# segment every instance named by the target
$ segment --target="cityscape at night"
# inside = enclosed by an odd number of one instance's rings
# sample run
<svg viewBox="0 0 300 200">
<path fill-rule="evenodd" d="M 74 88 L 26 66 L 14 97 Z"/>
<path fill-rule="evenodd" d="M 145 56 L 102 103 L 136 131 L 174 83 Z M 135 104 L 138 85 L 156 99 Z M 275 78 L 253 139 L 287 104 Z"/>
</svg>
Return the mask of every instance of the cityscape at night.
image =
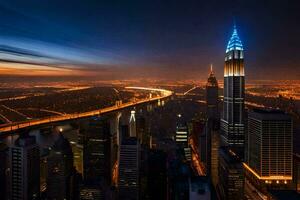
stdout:
<svg viewBox="0 0 300 200">
<path fill-rule="evenodd" d="M 0 4 L 0 200 L 295 200 L 300 198 L 300 2 L 296 0 L 285 1 L 281 0 L 214 0 L 210 1 L 194 0 L 181 1 L 157 0 L 150 1 L 54 0 L 49 1 L 27 0 L 2 0 Z"/>
</svg>

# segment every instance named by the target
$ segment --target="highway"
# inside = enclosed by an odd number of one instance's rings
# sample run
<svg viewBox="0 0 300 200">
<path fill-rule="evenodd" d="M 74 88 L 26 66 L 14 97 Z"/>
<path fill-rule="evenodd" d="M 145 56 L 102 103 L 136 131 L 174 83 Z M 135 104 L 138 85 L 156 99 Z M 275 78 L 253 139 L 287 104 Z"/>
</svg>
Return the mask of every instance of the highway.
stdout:
<svg viewBox="0 0 300 200">
<path fill-rule="evenodd" d="M 100 109 L 81 113 L 71 114 L 67 114 L 60 116 L 53 116 L 45 118 L 37 119 L 33 119 L 20 122 L 18 122 L 7 124 L 0 125 L 0 135 L 4 134 L 11 131 L 15 131 L 22 128 L 26 128 L 44 124 L 63 121 L 76 119 L 90 117 L 115 111 L 123 109 L 141 104 L 151 102 L 162 99 L 166 98 L 172 95 L 172 91 L 161 89 L 154 88 L 138 87 L 125 87 L 128 89 L 146 90 L 153 91 L 157 91 L 161 93 L 161 95 L 157 97 L 149 98 L 142 99 L 134 102 L 129 102 Z"/>
<path fill-rule="evenodd" d="M 197 86 L 193 86 L 192 88 L 183 93 L 183 95 L 186 95 L 193 90 L 199 87 Z"/>
</svg>

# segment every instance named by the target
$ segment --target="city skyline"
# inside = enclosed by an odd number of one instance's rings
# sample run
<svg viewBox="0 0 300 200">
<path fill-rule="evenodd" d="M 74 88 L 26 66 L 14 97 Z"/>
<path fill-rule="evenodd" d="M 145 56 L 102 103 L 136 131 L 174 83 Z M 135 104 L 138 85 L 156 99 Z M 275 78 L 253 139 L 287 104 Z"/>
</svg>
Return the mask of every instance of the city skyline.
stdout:
<svg viewBox="0 0 300 200">
<path fill-rule="evenodd" d="M 58 1 L 13 0 L 0 3 L 0 189 L 2 200 L 199 200 L 300 200 L 300 78 L 300 61 L 297 55 L 300 50 L 297 21 L 299 15 L 297 2 L 267 1 L 245 1 L 239 0 L 215 1 L 168 1 L 154 0 L 150 2 L 128 1 L 124 2 L 80 1 Z"/>
<path fill-rule="evenodd" d="M 186 79 L 205 80 L 209 64 L 214 63 L 216 77 L 221 77 L 223 66 L 222 59 L 225 45 L 230 36 L 233 24 L 237 26 L 247 51 L 248 79 L 297 79 L 300 74 L 299 67 L 300 59 L 294 54 L 299 51 L 299 40 L 297 36 L 300 30 L 296 24 L 299 17 L 297 10 L 300 6 L 297 1 L 291 1 L 287 4 L 283 4 L 279 1 L 265 2 L 254 1 L 248 2 L 237 1 L 207 2 L 191 1 L 187 3 L 177 2 L 167 2 L 139 3 L 134 1 L 127 3 L 103 3 L 93 2 L 86 4 L 78 1 L 72 2 L 62 2 L 54 1 L 49 3 L 29 1 L 25 3 L 21 1 L 0 2 L 1 16 L 3 20 L 0 37 L 0 46 L 1 56 L 0 71 L 3 76 L 73 76 L 85 78 L 90 77 L 101 80 L 150 78 L 179 80 Z M 254 16 L 252 9 L 256 12 Z"/>
</svg>

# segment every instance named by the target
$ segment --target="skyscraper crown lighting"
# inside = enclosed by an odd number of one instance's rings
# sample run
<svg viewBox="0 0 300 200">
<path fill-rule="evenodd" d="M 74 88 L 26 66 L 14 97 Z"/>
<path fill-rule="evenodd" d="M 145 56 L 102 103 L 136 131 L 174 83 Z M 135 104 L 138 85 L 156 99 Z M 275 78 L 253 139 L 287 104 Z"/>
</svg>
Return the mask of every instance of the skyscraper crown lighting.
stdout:
<svg viewBox="0 0 300 200">
<path fill-rule="evenodd" d="M 243 50 L 243 46 L 241 41 L 238 35 L 237 30 L 235 25 L 233 31 L 233 32 L 231 37 L 229 41 L 226 49 L 226 53 L 232 50 Z"/>
</svg>

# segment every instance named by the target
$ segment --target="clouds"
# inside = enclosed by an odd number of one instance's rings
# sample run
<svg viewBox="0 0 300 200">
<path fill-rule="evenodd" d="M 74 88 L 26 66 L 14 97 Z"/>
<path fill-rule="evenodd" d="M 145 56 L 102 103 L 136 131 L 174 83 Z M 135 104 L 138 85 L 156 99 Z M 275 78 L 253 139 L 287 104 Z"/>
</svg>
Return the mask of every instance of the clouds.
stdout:
<svg viewBox="0 0 300 200">
<path fill-rule="evenodd" d="M 232 31 L 233 15 L 235 17 L 245 49 L 245 57 L 247 78 L 255 78 L 257 74 L 267 74 L 263 72 L 272 70 L 274 76 L 281 76 L 283 71 L 288 74 L 291 70 L 299 68 L 300 61 L 294 52 L 300 52 L 300 40 L 298 36 L 300 31 L 297 20 L 299 16 L 297 0 L 283 5 L 278 1 L 267 2 L 253 1 L 201 1 L 197 0 L 183 1 L 162 1 L 158 0 L 148 1 L 66 1 L 52 0 L 47 1 L 27 0 L 0 1 L 0 60 L 3 73 L 9 73 L 9 69 L 15 69 L 10 72 L 22 74 L 22 70 L 32 75 L 36 74 L 71 75 L 95 76 L 103 78 L 153 77 L 178 79 L 195 78 L 203 79 L 207 77 L 207 72 L 210 63 L 214 63 L 217 76 L 222 77 L 225 48 Z"/>
</svg>

